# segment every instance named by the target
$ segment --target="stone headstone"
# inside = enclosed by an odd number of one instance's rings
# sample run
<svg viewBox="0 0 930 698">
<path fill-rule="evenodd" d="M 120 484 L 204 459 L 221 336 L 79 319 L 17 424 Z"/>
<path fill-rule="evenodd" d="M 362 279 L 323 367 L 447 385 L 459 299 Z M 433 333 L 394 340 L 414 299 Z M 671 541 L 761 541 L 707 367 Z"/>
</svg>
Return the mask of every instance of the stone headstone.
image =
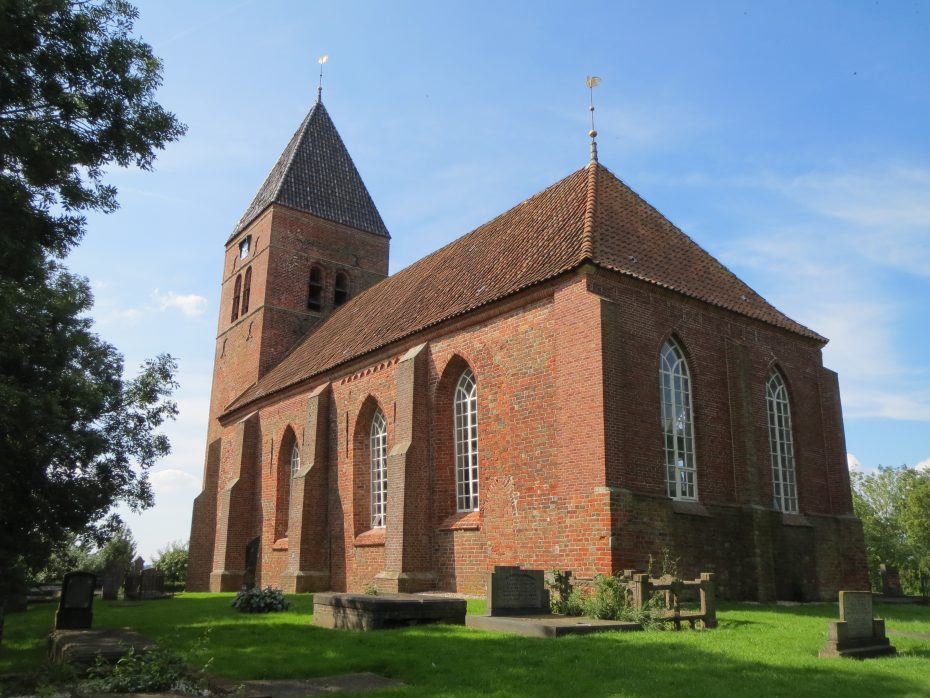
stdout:
<svg viewBox="0 0 930 698">
<path fill-rule="evenodd" d="M 111 601 L 118 599 L 119 588 L 123 580 L 126 563 L 126 559 L 115 559 L 108 562 L 104 570 L 103 575 L 102 597 L 104 600 Z"/>
<path fill-rule="evenodd" d="M 549 594 L 545 587 L 545 576 L 543 570 L 524 570 L 517 566 L 496 566 L 493 572 L 489 574 L 487 598 L 487 616 L 546 614 L 551 614 Z"/>
<path fill-rule="evenodd" d="M 160 598 L 165 595 L 164 586 L 165 575 L 163 571 L 153 568 L 147 568 L 142 571 L 141 576 L 141 598 L 146 599 Z"/>
<path fill-rule="evenodd" d="M 141 597 L 141 574 L 136 574 L 135 573 L 125 575 L 124 580 L 124 595 L 126 599 L 136 600 Z"/>
<path fill-rule="evenodd" d="M 824 647 L 820 652 L 820 657 L 847 657 L 865 658 L 892 654 L 896 654 L 896 649 L 891 645 L 885 634 L 884 620 L 873 617 L 872 594 L 866 591 L 839 591 L 840 621 L 828 623 L 828 639 Z"/>
<path fill-rule="evenodd" d="M 902 590 L 898 568 L 889 566 L 883 563 L 879 567 L 882 581 L 882 595 L 888 597 L 900 597 L 904 595 Z"/>
<path fill-rule="evenodd" d="M 132 563 L 133 572 L 138 575 L 142 573 L 144 566 L 144 559 L 139 555 Z"/>
<path fill-rule="evenodd" d="M 56 616 L 55 629 L 90 629 L 92 621 L 92 605 L 96 578 L 94 574 L 86 572 L 69 572 L 65 576 L 63 581 L 59 606 Z"/>
</svg>

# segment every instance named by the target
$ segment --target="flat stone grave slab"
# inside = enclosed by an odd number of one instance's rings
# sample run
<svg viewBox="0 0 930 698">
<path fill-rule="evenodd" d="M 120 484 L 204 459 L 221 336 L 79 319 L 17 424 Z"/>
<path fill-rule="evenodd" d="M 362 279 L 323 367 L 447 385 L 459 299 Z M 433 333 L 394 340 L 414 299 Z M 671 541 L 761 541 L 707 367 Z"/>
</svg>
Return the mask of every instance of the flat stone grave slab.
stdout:
<svg viewBox="0 0 930 698">
<path fill-rule="evenodd" d="M 256 680 L 237 682 L 225 679 L 211 683 L 211 689 L 220 694 L 230 694 L 242 698 L 284 698 L 302 696 L 309 696 L 348 692 L 353 694 L 374 691 L 379 691 L 404 687 L 402 682 L 391 679 L 369 672 L 362 672 L 349 674 L 309 679 L 269 680 Z"/>
<path fill-rule="evenodd" d="M 823 658 L 842 657 L 865 658 L 896 654 L 896 648 L 891 645 L 885 634 L 884 620 L 873 616 L 873 600 L 871 591 L 839 591 L 840 621 L 828 623 L 828 639 L 818 655 Z"/>
<path fill-rule="evenodd" d="M 114 663 L 132 648 L 138 654 L 155 644 L 139 633 L 128 629 L 87 629 L 85 630 L 54 630 L 49 636 L 48 654 L 51 661 L 59 663 L 72 663 L 82 665 L 93 665 L 98 655 L 103 657 L 109 663 Z"/>
<path fill-rule="evenodd" d="M 518 616 L 469 616 L 465 619 L 467 627 L 488 631 L 510 633 L 530 637 L 557 637 L 567 635 L 575 635 L 614 631 L 619 632 L 642 631 L 642 625 L 634 622 L 602 620 L 582 617 L 542 614 L 533 616 L 526 615 Z"/>
<path fill-rule="evenodd" d="M 325 628 L 356 630 L 371 630 L 404 627 L 423 624 L 440 623 L 465 625 L 466 600 L 413 594 L 383 594 L 375 595 L 325 592 L 314 594 L 313 624 Z"/>
</svg>

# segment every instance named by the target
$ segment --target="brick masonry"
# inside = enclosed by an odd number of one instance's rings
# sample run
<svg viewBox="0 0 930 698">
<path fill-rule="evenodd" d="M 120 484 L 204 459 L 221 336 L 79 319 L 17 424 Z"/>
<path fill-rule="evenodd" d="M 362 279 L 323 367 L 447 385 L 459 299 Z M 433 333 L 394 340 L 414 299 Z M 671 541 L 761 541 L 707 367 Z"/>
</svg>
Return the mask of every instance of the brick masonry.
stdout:
<svg viewBox="0 0 930 698">
<path fill-rule="evenodd" d="M 285 355 L 295 341 L 334 311 L 332 283 L 337 270 L 349 273 L 352 295 L 377 282 L 387 273 L 388 240 L 273 205 L 226 248 L 203 493 L 194 502 L 189 589 L 232 590 L 243 582 L 246 543 L 260 538 L 256 583 L 298 591 L 361 591 L 371 584 L 386 592 L 438 589 L 481 594 L 494 565 L 571 570 L 577 579 L 643 566 L 667 550 L 686 577 L 714 570 L 723 597 L 751 599 L 834 599 L 838 590 L 868 588 L 861 526 L 852 513 L 837 377 L 824 368 L 818 341 L 589 264 L 468 314 L 423 331 L 258 402 L 246 413 L 223 414 L 225 408 Z M 660 435 L 658 365 L 659 347 L 673 336 L 685 352 L 693 382 L 698 503 L 675 502 L 666 496 Z M 785 377 L 791 402 L 801 514 L 790 517 L 773 510 L 764 384 L 775 365 Z M 481 504 L 479 512 L 456 512 L 453 417 L 454 387 L 467 366 L 477 381 Z M 388 504 L 386 529 L 370 528 L 370 426 L 377 408 L 388 423 Z M 233 282 L 248 264 L 253 268 L 249 311 L 231 321 Z M 306 309 L 307 278 L 312 263 L 325 267 L 324 308 L 317 314 Z M 296 442 L 301 454 L 301 471 L 290 477 L 291 450 Z M 238 240 L 252 235 L 251 255 L 238 260 Z"/>
</svg>

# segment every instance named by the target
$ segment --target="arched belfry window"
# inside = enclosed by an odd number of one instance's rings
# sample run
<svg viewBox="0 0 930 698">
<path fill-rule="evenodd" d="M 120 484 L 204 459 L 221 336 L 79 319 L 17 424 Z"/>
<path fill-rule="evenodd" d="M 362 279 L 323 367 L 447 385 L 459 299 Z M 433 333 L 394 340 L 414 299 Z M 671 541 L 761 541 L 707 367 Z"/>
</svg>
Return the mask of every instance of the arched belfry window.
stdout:
<svg viewBox="0 0 930 698">
<path fill-rule="evenodd" d="M 790 408 L 786 384 L 776 368 L 770 375 L 766 383 L 766 397 L 773 485 L 774 509 L 788 513 L 797 513 L 799 509 L 798 504 Z"/>
<path fill-rule="evenodd" d="M 313 266 L 310 270 L 308 288 L 308 295 L 307 306 L 309 310 L 316 311 L 322 310 L 323 287 L 323 270 L 318 266 Z"/>
<path fill-rule="evenodd" d="M 479 510 L 478 418 L 477 411 L 477 389 L 473 373 L 470 369 L 466 369 L 459 380 L 455 391 L 454 402 L 454 426 L 455 450 L 457 506 L 459 512 Z"/>
<path fill-rule="evenodd" d="M 249 306 L 252 273 L 252 269 L 250 266 L 245 272 L 242 291 L 241 310 L 242 315 L 244 315 L 248 312 Z"/>
<path fill-rule="evenodd" d="M 371 495 L 371 528 L 385 527 L 386 523 L 387 503 L 387 426 L 383 412 L 378 408 L 373 416 L 370 434 Z"/>
<path fill-rule="evenodd" d="M 298 445 L 295 440 L 291 453 L 290 472 L 292 478 L 295 477 L 300 469 L 300 465 L 301 461 L 300 452 Z"/>
<path fill-rule="evenodd" d="M 697 486 L 694 445 L 692 396 L 690 374 L 683 352 L 676 342 L 669 340 L 661 348 L 660 359 L 661 413 L 664 460 L 668 495 L 676 499 L 697 500 Z"/>
<path fill-rule="evenodd" d="M 334 306 L 339 306 L 345 303 L 348 299 L 349 294 L 348 287 L 348 276 L 342 272 L 336 273 L 334 284 Z"/>
<path fill-rule="evenodd" d="M 234 285 L 233 298 L 231 316 L 231 322 L 236 320 L 239 315 L 240 299 L 242 284 L 242 276 L 241 274 L 237 276 Z"/>
</svg>

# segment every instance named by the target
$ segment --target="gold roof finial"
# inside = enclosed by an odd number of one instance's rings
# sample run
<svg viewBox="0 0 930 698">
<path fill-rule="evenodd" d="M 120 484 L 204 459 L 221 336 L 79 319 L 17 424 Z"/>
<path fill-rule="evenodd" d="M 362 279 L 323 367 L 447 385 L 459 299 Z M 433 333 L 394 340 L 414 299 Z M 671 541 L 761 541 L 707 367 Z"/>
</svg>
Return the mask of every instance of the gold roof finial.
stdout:
<svg viewBox="0 0 930 698">
<path fill-rule="evenodd" d="M 323 79 L 323 65 L 327 62 L 329 57 L 327 53 L 318 58 L 318 62 L 320 66 L 319 80 L 317 102 L 321 102 L 322 87 Z"/>
<path fill-rule="evenodd" d="M 589 110 L 591 114 L 591 130 L 588 132 L 591 139 L 591 162 L 597 162 L 597 146 L 596 142 L 597 132 L 595 128 L 594 114 L 595 108 L 593 101 L 593 89 L 601 83 L 601 78 L 596 76 L 587 76 L 586 83 L 590 92 L 590 101 Z"/>
</svg>

